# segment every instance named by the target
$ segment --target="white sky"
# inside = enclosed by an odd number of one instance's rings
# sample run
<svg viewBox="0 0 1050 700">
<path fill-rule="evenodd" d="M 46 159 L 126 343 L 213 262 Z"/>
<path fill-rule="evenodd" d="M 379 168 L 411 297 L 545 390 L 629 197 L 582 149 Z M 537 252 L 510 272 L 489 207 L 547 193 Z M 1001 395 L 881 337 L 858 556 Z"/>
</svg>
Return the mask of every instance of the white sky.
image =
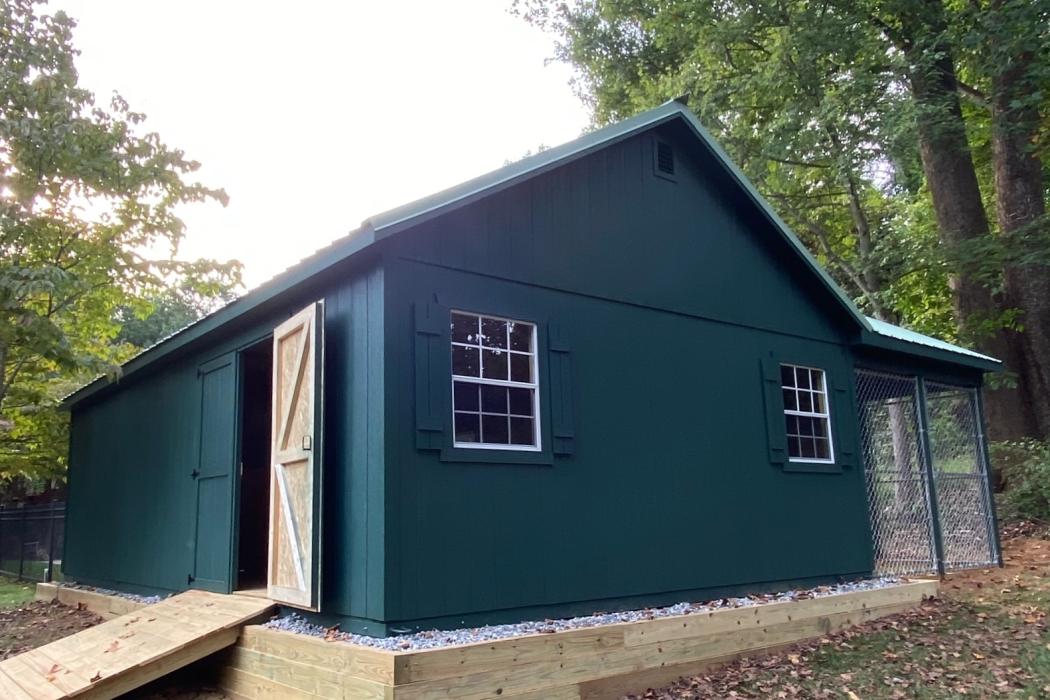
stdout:
<svg viewBox="0 0 1050 700">
<path fill-rule="evenodd" d="M 554 53 L 551 39 L 507 12 L 510 0 L 425 0 L 291 3 L 202 0 L 51 0 L 48 11 L 63 9 L 79 22 L 75 35 L 81 81 L 104 104 L 114 89 L 149 118 L 144 126 L 203 165 L 198 175 L 206 184 L 227 189 L 230 205 L 196 204 L 182 210 L 188 232 L 179 257 L 237 258 L 245 264 L 245 285 L 253 287 L 332 240 L 346 234 L 368 216 L 501 166 L 542 144 L 551 146 L 577 137 L 589 121 L 586 109 L 570 91 L 568 66 L 544 63 Z"/>
</svg>

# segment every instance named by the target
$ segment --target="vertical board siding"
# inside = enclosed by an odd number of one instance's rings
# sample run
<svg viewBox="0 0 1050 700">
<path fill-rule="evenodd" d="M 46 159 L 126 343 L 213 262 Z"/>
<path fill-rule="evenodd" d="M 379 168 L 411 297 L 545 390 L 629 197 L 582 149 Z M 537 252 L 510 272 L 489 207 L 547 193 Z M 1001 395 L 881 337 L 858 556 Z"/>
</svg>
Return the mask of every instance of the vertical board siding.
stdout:
<svg viewBox="0 0 1050 700">
<path fill-rule="evenodd" d="M 189 474 L 199 463 L 197 431 L 200 423 L 200 395 L 195 366 L 186 365 L 165 373 L 139 391 L 122 392 L 103 403 L 76 409 L 72 416 L 73 445 L 64 568 L 73 577 L 164 590 L 185 589 L 192 566 L 196 487 Z"/>
<path fill-rule="evenodd" d="M 760 357 L 773 356 L 824 367 L 832 377 L 851 377 L 847 329 L 799 266 L 722 183 L 709 181 L 701 164 L 679 150 L 677 184 L 653 177 L 647 141 L 643 136 L 623 142 L 429 223 L 392 241 L 387 278 L 388 479 L 395 484 L 388 511 L 390 592 L 386 620 L 412 622 L 579 602 L 866 573 L 871 569 L 862 472 L 853 466 L 837 474 L 788 473 L 769 462 Z M 442 305 L 562 326 L 571 332 L 574 454 L 554 457 L 553 465 L 458 463 L 416 448 L 413 438 L 412 307 L 435 298 Z M 541 387 L 541 422 L 549 432 L 552 407 L 548 383 Z"/>
<path fill-rule="evenodd" d="M 838 474 L 790 474 L 769 463 L 759 353 L 770 350 L 826 368 L 830 376 L 850 376 L 849 358 L 839 346 L 741 328 L 411 264 L 396 277 L 398 290 L 434 289 L 454 307 L 459 299 L 497 299 L 525 312 L 524 321 L 564 316 L 573 327 L 576 450 L 551 466 L 444 463 L 432 452 L 416 450 L 409 430 L 399 443 L 399 468 L 388 477 L 399 482 L 400 501 L 389 511 L 401 531 L 394 552 L 402 572 L 395 619 L 415 619 L 785 580 L 864 573 L 870 569 L 861 470 L 853 468 Z M 410 305 L 391 303 L 391 321 L 409 338 Z M 411 371 L 398 375 L 396 391 L 411 396 Z M 408 364 L 412 357 L 398 345 L 396 362 Z M 550 414 L 552 395 L 542 395 L 541 411 Z"/>
<path fill-rule="evenodd" d="M 383 369 L 382 268 L 353 269 L 346 266 L 260 312 L 250 324 L 219 331 L 209 344 L 73 411 L 66 565 L 69 577 L 122 589 L 175 591 L 187 588 L 187 574 L 193 570 L 193 540 L 196 524 L 196 485 L 189 473 L 199 465 L 202 388 L 196 370 L 202 363 L 254 341 L 312 301 L 326 299 L 326 327 L 324 469 L 324 508 L 322 609 L 333 614 L 364 617 L 383 609 L 365 598 L 369 589 L 382 588 L 383 556 L 381 541 L 383 530 Z M 211 521 L 202 522 L 212 530 L 206 536 L 229 543 L 230 522 L 217 518 Z M 218 415 L 233 416 L 234 405 L 214 407 Z"/>
<path fill-rule="evenodd" d="M 788 247 L 754 211 L 752 205 L 723 181 L 714 179 L 699 160 L 688 157 L 688 141 L 676 141 L 678 183 L 653 177 L 649 138 L 643 134 L 422 225 L 394 244 L 405 257 L 538 285 L 794 335 L 840 341 L 844 335 L 838 308 Z"/>
</svg>

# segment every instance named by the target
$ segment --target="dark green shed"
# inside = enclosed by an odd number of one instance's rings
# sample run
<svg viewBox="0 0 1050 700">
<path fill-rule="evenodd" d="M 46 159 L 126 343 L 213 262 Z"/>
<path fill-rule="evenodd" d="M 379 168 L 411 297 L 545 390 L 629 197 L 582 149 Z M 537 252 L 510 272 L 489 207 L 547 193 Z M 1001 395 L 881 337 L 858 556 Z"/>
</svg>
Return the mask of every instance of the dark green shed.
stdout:
<svg viewBox="0 0 1050 700">
<path fill-rule="evenodd" d="M 996 360 L 862 316 L 686 109 L 674 102 L 371 220 L 362 227 L 235 302 L 130 360 L 119 382 L 96 381 L 71 396 L 72 437 L 65 571 L 80 583 L 136 592 L 267 588 L 271 597 L 368 634 L 609 610 L 869 576 L 988 564 L 999 556 L 988 489 L 979 392 L 983 372 L 998 368 Z"/>
</svg>

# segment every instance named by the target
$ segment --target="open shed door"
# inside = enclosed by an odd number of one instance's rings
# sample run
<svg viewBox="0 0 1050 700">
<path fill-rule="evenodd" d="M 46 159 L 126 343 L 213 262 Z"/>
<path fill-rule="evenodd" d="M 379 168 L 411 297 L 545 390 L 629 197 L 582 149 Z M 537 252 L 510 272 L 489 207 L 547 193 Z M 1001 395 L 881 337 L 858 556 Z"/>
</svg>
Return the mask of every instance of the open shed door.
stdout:
<svg viewBox="0 0 1050 700">
<path fill-rule="evenodd" d="M 316 611 L 319 605 L 321 477 L 320 432 L 322 422 L 323 352 L 323 302 L 319 301 L 300 312 L 275 329 L 274 337 L 271 482 L 267 587 L 269 599 Z"/>
</svg>

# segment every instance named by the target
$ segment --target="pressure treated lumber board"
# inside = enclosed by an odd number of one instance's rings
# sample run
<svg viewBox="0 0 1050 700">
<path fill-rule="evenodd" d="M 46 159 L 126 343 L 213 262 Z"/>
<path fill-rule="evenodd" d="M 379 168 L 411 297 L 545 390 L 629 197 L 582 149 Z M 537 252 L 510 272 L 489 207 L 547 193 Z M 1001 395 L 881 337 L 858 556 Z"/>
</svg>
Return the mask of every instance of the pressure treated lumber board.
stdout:
<svg viewBox="0 0 1050 700">
<path fill-rule="evenodd" d="M 116 596 L 49 583 L 38 583 L 36 587 L 35 600 L 46 601 L 56 600 L 72 607 L 81 607 L 94 613 L 106 620 L 112 619 L 140 609 L 147 604 L 138 601 Z"/>
<path fill-rule="evenodd" d="M 219 685 L 235 697 L 383 700 L 507 700 L 614 700 L 625 694 L 668 683 L 681 676 L 700 673 L 748 655 L 762 654 L 869 620 L 911 609 L 937 592 L 937 582 L 919 581 L 873 590 L 839 594 L 546 634 L 535 634 L 481 643 L 416 651 L 390 652 L 253 626 L 245 628 L 238 645 L 225 653 Z"/>
<path fill-rule="evenodd" d="M 242 626 L 258 620 L 274 607 L 271 600 L 221 595 L 202 591 L 190 591 L 108 620 L 97 626 L 0 662 L 0 690 L 7 689 L 14 698 L 37 700 L 61 700 L 74 697 L 89 700 L 111 699 L 236 643 Z"/>
<path fill-rule="evenodd" d="M 622 657 L 632 648 L 657 643 L 667 644 L 677 640 L 715 637 L 749 628 L 774 628 L 783 623 L 905 602 L 915 604 L 936 591 L 936 583 L 919 582 L 873 590 L 852 592 L 802 600 L 772 603 L 590 628 L 547 634 L 536 634 L 481 643 L 398 654 L 396 662 L 396 685 L 461 676 L 465 667 L 475 673 L 543 662 L 560 662 L 597 653 Z"/>
</svg>

